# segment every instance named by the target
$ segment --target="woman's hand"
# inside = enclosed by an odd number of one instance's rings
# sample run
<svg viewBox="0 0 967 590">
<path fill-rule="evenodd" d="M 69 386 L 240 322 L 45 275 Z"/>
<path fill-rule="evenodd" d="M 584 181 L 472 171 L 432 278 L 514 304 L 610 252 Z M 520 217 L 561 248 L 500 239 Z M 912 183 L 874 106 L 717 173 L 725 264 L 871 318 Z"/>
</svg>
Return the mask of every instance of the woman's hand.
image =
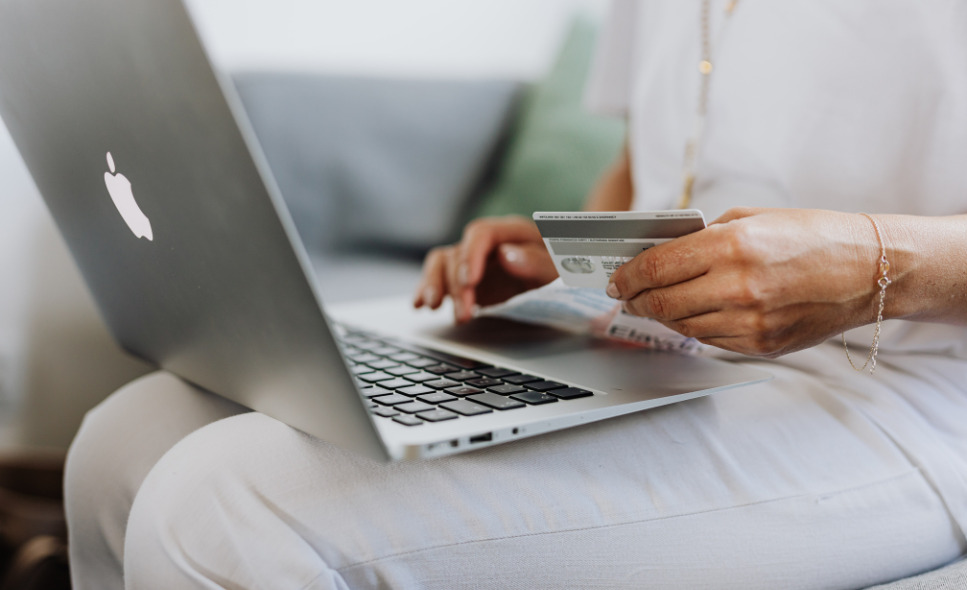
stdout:
<svg viewBox="0 0 967 590">
<path fill-rule="evenodd" d="M 414 306 L 418 308 L 424 305 L 437 310 L 447 295 L 453 299 L 455 320 L 459 323 L 472 319 L 474 306 L 498 303 L 524 291 L 549 283 L 558 276 L 535 223 L 523 217 L 510 216 L 478 219 L 467 225 L 460 242 L 450 246 L 436 248 L 429 253 L 424 263 L 422 280 L 414 298 Z"/>
<path fill-rule="evenodd" d="M 861 215 L 814 210 L 732 209 L 703 230 L 647 250 L 614 272 L 608 294 L 623 301 L 627 311 L 636 315 L 653 318 L 677 332 L 714 346 L 751 355 L 773 357 L 809 347 L 845 330 L 874 321 L 879 248 L 871 222 Z"/>
</svg>

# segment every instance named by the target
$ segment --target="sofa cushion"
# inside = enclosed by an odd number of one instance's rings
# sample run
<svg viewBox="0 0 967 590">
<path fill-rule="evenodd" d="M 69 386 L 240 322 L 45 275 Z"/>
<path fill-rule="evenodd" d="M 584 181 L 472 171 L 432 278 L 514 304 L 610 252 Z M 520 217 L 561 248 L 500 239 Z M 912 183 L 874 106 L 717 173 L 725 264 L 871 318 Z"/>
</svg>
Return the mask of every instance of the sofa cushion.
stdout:
<svg viewBox="0 0 967 590">
<path fill-rule="evenodd" d="M 507 80 L 434 80 L 365 78 L 303 73 L 266 73 L 251 72 L 234 75 L 236 87 L 280 189 L 290 209 L 304 242 L 310 250 L 369 248 L 423 249 L 454 238 L 482 175 L 515 110 L 520 83 Z"/>
<path fill-rule="evenodd" d="M 544 79 L 528 91 L 514 128 L 511 143 L 500 166 L 497 180 L 491 190 L 483 196 L 474 216 L 515 213 L 528 215 L 538 210 L 576 210 L 582 207 L 590 190 L 604 171 L 617 157 L 623 144 L 625 124 L 622 120 L 594 115 L 582 107 L 583 89 L 590 69 L 595 45 L 596 29 L 594 23 L 585 17 L 578 17 L 572 25 L 556 61 Z"/>
</svg>

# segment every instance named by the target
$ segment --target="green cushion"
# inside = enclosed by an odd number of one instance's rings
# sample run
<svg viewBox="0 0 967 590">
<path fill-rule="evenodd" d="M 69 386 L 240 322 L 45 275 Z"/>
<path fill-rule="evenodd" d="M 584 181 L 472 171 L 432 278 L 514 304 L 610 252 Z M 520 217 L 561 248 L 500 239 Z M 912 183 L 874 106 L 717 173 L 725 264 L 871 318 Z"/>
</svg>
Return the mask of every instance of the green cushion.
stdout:
<svg viewBox="0 0 967 590">
<path fill-rule="evenodd" d="M 531 215 L 534 211 L 577 210 L 582 208 L 589 192 L 603 172 L 618 156 L 624 141 L 625 125 L 622 120 L 593 115 L 582 107 L 583 92 L 594 52 L 596 32 L 595 24 L 586 17 L 578 17 L 572 25 L 554 65 L 542 81 L 530 89 L 525 97 L 504 158 L 500 164 L 494 185 L 483 195 L 474 216 L 515 214 Z"/>
</svg>

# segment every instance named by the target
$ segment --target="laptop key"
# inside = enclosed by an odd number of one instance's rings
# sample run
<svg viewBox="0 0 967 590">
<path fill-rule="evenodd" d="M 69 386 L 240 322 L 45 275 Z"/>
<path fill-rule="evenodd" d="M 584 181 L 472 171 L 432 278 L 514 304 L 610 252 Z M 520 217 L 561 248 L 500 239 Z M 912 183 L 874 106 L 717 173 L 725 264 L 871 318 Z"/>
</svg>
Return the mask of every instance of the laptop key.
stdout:
<svg viewBox="0 0 967 590">
<path fill-rule="evenodd" d="M 541 379 L 535 376 L 531 375 L 523 374 L 519 374 L 521 375 L 516 375 L 504 377 L 503 380 L 508 383 L 519 385 L 537 381 L 541 381 Z"/>
<path fill-rule="evenodd" d="M 482 377 L 484 378 L 472 379 L 466 381 L 467 384 L 475 387 L 486 388 L 502 384 L 502 380 L 486 377 Z"/>
<path fill-rule="evenodd" d="M 419 370 L 406 365 L 402 365 L 391 368 L 386 368 L 384 372 L 397 376 L 402 376 L 413 373 L 415 373 Z"/>
<path fill-rule="evenodd" d="M 407 387 L 413 385 L 413 382 L 407 379 L 403 378 L 393 378 L 395 379 L 384 381 L 380 381 L 379 384 L 382 387 L 390 389 L 399 389 Z"/>
<path fill-rule="evenodd" d="M 446 402 L 439 405 L 441 407 L 466 416 L 471 416 L 481 414 L 490 413 L 494 410 L 485 406 L 466 400 L 455 400 L 457 401 Z"/>
<path fill-rule="evenodd" d="M 401 362 L 407 362 L 421 358 L 417 355 L 413 353 L 409 352 L 403 352 L 390 356 L 389 358 L 394 361 Z"/>
<path fill-rule="evenodd" d="M 590 391 L 574 387 L 568 387 L 560 389 L 555 389 L 548 392 L 550 394 L 556 397 L 567 400 L 591 396 L 594 394 Z"/>
<path fill-rule="evenodd" d="M 366 363 L 370 366 L 376 369 L 384 370 L 385 369 L 398 367 L 400 365 L 398 363 L 391 361 L 387 359 L 380 359 Z"/>
<path fill-rule="evenodd" d="M 378 361 L 380 357 L 378 357 L 368 352 L 361 351 L 353 354 L 346 354 L 346 357 L 357 363 L 367 363 L 375 361 Z"/>
<path fill-rule="evenodd" d="M 488 388 L 487 390 L 491 392 L 506 396 L 526 391 L 525 388 L 517 385 L 505 384 L 500 385 Z"/>
<path fill-rule="evenodd" d="M 412 399 L 404 395 L 393 393 L 393 394 L 371 398 L 371 400 L 385 406 L 392 406 L 413 401 Z"/>
<path fill-rule="evenodd" d="M 433 373 L 437 375 L 443 375 L 441 374 L 452 372 L 458 369 L 458 367 L 442 363 L 438 363 L 424 367 L 424 370 Z"/>
<path fill-rule="evenodd" d="M 445 390 L 446 392 L 456 396 L 463 397 L 484 392 L 481 389 L 469 386 L 459 386 L 457 387 L 449 388 Z"/>
<path fill-rule="evenodd" d="M 480 376 L 479 374 L 473 371 L 464 370 L 460 371 L 447 373 L 443 375 L 445 378 L 457 381 L 465 381 L 470 379 L 479 378 Z"/>
<path fill-rule="evenodd" d="M 350 368 L 351 373 L 358 375 L 362 374 L 375 372 L 375 370 L 365 365 L 355 365 Z"/>
<path fill-rule="evenodd" d="M 418 413 L 418 416 L 423 419 L 432 422 L 437 422 L 457 418 L 458 415 L 443 409 L 433 409 L 435 410 Z"/>
<path fill-rule="evenodd" d="M 404 352 L 400 349 L 392 346 L 385 345 L 377 348 L 370 349 L 371 353 L 383 356 L 389 356 L 397 354 Z"/>
<path fill-rule="evenodd" d="M 430 381 L 424 382 L 424 385 L 436 389 L 444 389 L 452 387 L 456 387 L 462 385 L 458 381 L 454 381 L 449 379 L 437 379 Z"/>
<path fill-rule="evenodd" d="M 339 344 L 344 347 L 355 346 L 360 342 L 369 341 L 366 337 L 361 335 L 357 333 L 346 332 L 346 333 L 338 337 Z M 337 332 L 339 328 L 337 325 Z"/>
<path fill-rule="evenodd" d="M 546 393 L 535 391 L 526 391 L 511 396 L 512 399 L 522 401 L 532 405 L 538 405 L 548 403 L 553 403 L 559 400 L 555 397 Z"/>
<path fill-rule="evenodd" d="M 413 367 L 422 369 L 430 366 L 434 366 L 439 364 L 438 360 L 421 357 L 419 357 L 412 360 L 404 361 L 409 365 Z"/>
<path fill-rule="evenodd" d="M 393 376 L 386 373 L 379 371 L 358 375 L 357 378 L 368 383 L 374 383 L 382 381 L 386 381 L 390 380 L 394 378 Z"/>
<path fill-rule="evenodd" d="M 398 389 L 398 392 L 403 394 L 407 396 L 414 397 L 435 392 L 436 390 L 426 386 L 417 384 L 411 386 Z"/>
<path fill-rule="evenodd" d="M 420 383 L 433 380 L 438 379 L 438 376 L 428 372 L 422 371 L 417 373 L 409 374 L 405 377 L 409 380 L 415 382 Z"/>
<path fill-rule="evenodd" d="M 411 351 L 428 357 L 435 358 L 442 364 L 455 365 L 455 367 L 450 369 L 452 371 L 458 368 L 467 369 L 485 368 L 493 366 L 470 359 L 413 344 L 406 343 L 405 348 Z"/>
<path fill-rule="evenodd" d="M 418 401 L 407 400 L 410 402 L 394 406 L 397 410 L 411 414 L 416 414 L 420 412 L 424 412 L 434 410 L 435 406 Z"/>
<path fill-rule="evenodd" d="M 417 426 L 423 424 L 423 421 L 415 416 L 404 414 L 393 417 L 393 421 L 406 426 Z"/>
<path fill-rule="evenodd" d="M 475 372 L 487 377 L 498 378 L 502 378 L 506 376 L 517 375 L 519 372 L 501 368 L 493 367 L 491 368 L 479 369 Z"/>
<path fill-rule="evenodd" d="M 378 348 L 385 346 L 385 344 L 379 341 L 375 340 L 367 340 L 359 342 L 352 343 L 358 348 L 364 350 L 371 351 Z"/>
<path fill-rule="evenodd" d="M 377 396 L 386 395 L 392 393 L 392 391 L 378 386 L 369 386 L 363 387 L 360 391 L 363 396 L 369 398 Z"/>
<path fill-rule="evenodd" d="M 458 399 L 457 398 L 444 392 L 435 391 L 432 393 L 418 396 L 417 399 L 426 403 L 437 404 L 454 400 Z"/>
<path fill-rule="evenodd" d="M 547 380 L 541 380 L 543 381 L 532 382 L 527 384 L 527 388 L 534 390 L 543 392 L 566 387 L 565 384 Z"/>
<path fill-rule="evenodd" d="M 499 410 L 505 410 L 524 407 L 524 403 L 513 399 L 504 397 L 500 395 L 488 392 L 483 393 L 470 396 L 465 399 Z"/>
<path fill-rule="evenodd" d="M 375 409 L 371 413 L 384 417 L 392 417 L 398 415 L 400 413 L 391 407 L 383 407 Z"/>
</svg>

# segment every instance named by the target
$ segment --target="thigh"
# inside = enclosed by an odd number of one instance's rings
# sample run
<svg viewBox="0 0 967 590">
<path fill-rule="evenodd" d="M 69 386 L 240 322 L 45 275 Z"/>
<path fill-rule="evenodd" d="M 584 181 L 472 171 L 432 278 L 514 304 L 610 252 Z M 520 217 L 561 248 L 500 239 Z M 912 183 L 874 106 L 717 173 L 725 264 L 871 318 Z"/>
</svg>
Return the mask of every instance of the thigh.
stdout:
<svg viewBox="0 0 967 590">
<path fill-rule="evenodd" d="M 159 458 L 187 434 L 219 419 L 248 411 L 239 405 L 191 386 L 166 372 L 157 372 L 130 383 L 113 394 L 87 414 L 68 454 L 65 477 L 65 500 L 70 536 L 70 554 L 73 584 L 77 589 L 92 588 L 103 590 L 122 587 L 123 545 L 129 510 L 142 481 Z"/>
<path fill-rule="evenodd" d="M 233 417 L 204 427 L 179 442 L 152 470 L 137 497 L 129 527 L 125 565 L 132 587 L 359 588 L 653 587 L 816 588 L 857 587 L 896 578 L 944 564 L 964 550 L 963 538 L 943 499 L 899 444 L 861 407 L 862 395 L 830 386 L 826 377 L 805 375 L 793 362 L 769 365 L 776 377 L 772 382 L 601 423 L 440 460 L 387 465 L 367 461 L 257 414 Z"/>
</svg>

